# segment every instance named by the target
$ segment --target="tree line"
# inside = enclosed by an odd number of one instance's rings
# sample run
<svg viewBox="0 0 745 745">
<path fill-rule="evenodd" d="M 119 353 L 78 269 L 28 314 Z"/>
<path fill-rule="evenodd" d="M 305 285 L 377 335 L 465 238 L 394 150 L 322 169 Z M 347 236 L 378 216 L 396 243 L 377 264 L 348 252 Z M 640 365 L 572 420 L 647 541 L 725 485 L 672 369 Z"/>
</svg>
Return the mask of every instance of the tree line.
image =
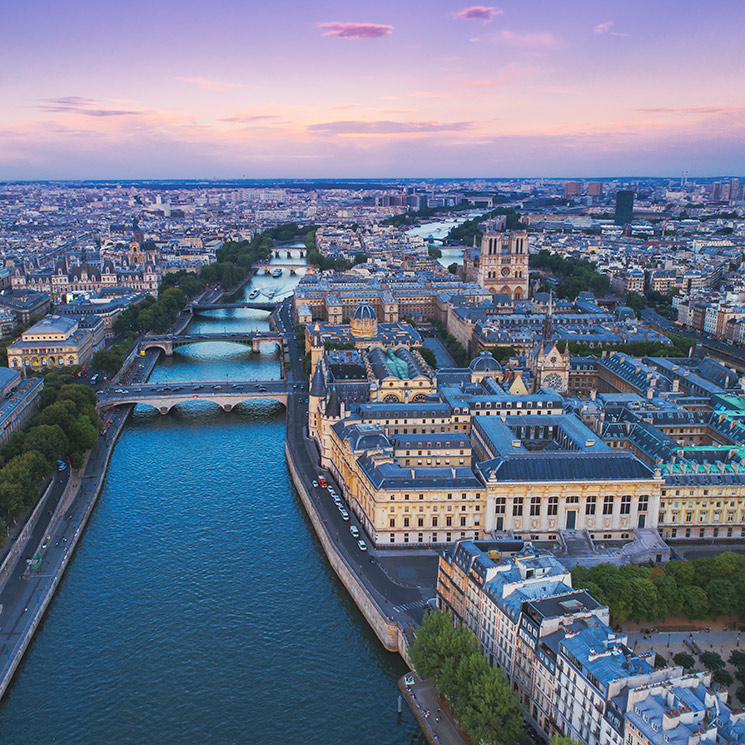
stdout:
<svg viewBox="0 0 745 745">
<path fill-rule="evenodd" d="M 417 631 L 410 653 L 411 660 L 417 673 L 432 682 L 438 691 L 447 701 L 451 712 L 471 740 L 485 745 L 510 745 L 518 742 L 525 730 L 523 713 L 517 699 L 511 691 L 509 681 L 500 668 L 490 667 L 482 653 L 480 645 L 475 635 L 464 627 L 454 627 L 451 615 L 447 611 L 434 610 L 427 613 Z"/>
<path fill-rule="evenodd" d="M 74 378 L 71 369 L 61 372 L 53 370 L 44 375 L 44 388 L 40 395 L 40 410 L 30 421 L 26 432 L 14 432 L 0 455 L 0 511 L 9 525 L 38 500 L 41 482 L 51 471 L 56 461 L 67 457 L 73 469 L 82 466 L 84 453 L 94 446 L 102 423 L 96 411 L 96 395 L 89 387 L 73 383 Z"/>
<path fill-rule="evenodd" d="M 722 616 L 745 616 L 745 557 L 728 550 L 714 557 L 705 557 L 691 561 L 674 560 L 663 566 L 651 568 L 634 565 L 617 566 L 605 563 L 590 567 L 575 566 L 571 572 L 574 587 L 586 589 L 597 601 L 607 606 L 614 621 L 620 624 L 627 620 L 655 622 L 683 615 L 694 621 Z"/>
<path fill-rule="evenodd" d="M 444 241 L 449 244 L 455 244 L 471 246 L 475 240 L 480 241 L 482 233 L 481 223 L 498 216 L 506 215 L 506 230 L 519 230 L 527 228 L 520 221 L 520 215 L 514 208 L 502 207 L 498 207 L 492 210 L 452 228 Z"/>
<path fill-rule="evenodd" d="M 609 276 L 595 272 L 595 264 L 588 261 L 572 258 L 565 258 L 558 254 L 543 249 L 536 254 L 531 254 L 529 258 L 529 265 L 531 269 L 545 269 L 564 280 L 559 284 L 557 291 L 559 297 L 574 300 L 580 292 L 589 290 L 597 294 L 603 294 L 608 291 L 610 284 Z"/>
</svg>

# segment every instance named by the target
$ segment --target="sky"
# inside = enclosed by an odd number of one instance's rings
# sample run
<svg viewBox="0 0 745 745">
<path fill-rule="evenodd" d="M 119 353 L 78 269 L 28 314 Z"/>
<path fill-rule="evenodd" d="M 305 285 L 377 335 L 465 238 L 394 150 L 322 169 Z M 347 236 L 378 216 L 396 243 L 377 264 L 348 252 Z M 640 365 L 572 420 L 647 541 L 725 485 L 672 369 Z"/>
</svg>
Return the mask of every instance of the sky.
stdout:
<svg viewBox="0 0 745 745">
<path fill-rule="evenodd" d="M 742 41 L 744 0 L 506 0 L 484 5 L 450 0 L 178 0 L 29 0 L 0 3 L 0 179 L 169 178 L 539 177 L 670 176 L 745 175 L 745 58 Z"/>
</svg>

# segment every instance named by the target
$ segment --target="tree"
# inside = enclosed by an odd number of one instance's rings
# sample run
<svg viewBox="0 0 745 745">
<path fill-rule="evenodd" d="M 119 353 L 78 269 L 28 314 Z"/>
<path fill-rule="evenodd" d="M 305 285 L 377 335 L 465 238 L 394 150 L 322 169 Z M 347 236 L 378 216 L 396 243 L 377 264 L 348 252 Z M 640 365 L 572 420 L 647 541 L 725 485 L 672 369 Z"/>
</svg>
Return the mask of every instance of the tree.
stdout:
<svg viewBox="0 0 745 745">
<path fill-rule="evenodd" d="M 674 576 L 668 576 L 666 574 L 655 579 L 655 585 L 657 589 L 660 605 L 660 617 L 678 616 L 681 612 L 682 605 L 679 588 L 676 580 Z"/>
<path fill-rule="evenodd" d="M 735 667 L 745 667 L 745 651 L 738 649 L 734 649 L 727 661 Z"/>
<path fill-rule="evenodd" d="M 52 464 L 68 451 L 69 445 L 68 439 L 61 427 L 58 425 L 38 425 L 30 429 L 25 439 L 24 448 L 26 451 L 33 450 L 40 452 L 45 458 L 48 464 Z"/>
<path fill-rule="evenodd" d="M 717 653 L 712 651 L 704 651 L 698 658 L 707 669 L 712 671 L 724 668 L 725 663 L 721 656 Z"/>
<path fill-rule="evenodd" d="M 681 588 L 680 593 L 683 613 L 691 620 L 694 620 L 706 618 L 709 610 L 707 596 L 702 588 L 695 586 L 686 586 Z"/>
<path fill-rule="evenodd" d="M 430 349 L 426 347 L 420 346 L 422 347 L 414 347 L 415 350 L 419 352 L 426 363 L 433 369 L 437 369 L 437 362 L 435 353 Z"/>
<path fill-rule="evenodd" d="M 448 270 L 451 274 L 455 274 L 454 275 L 458 273 L 459 266 L 455 261 L 448 266 Z"/>
<path fill-rule="evenodd" d="M 647 302 L 644 296 L 635 292 L 628 292 L 625 298 L 625 305 L 629 307 L 638 315 L 642 309 L 646 308 Z"/>
<path fill-rule="evenodd" d="M 415 639 L 410 652 L 411 661 L 418 674 L 434 682 L 439 674 L 443 660 L 444 651 L 448 648 L 453 631 L 451 616 L 445 611 L 433 610 L 426 613 L 421 624 L 416 632 Z"/>
<path fill-rule="evenodd" d="M 712 675 L 712 679 L 714 682 L 726 687 L 731 686 L 734 680 L 733 676 L 725 669 L 721 668 L 714 671 Z"/>
<path fill-rule="evenodd" d="M 735 695 L 736 697 L 740 703 L 745 705 L 745 686 L 741 686 L 736 690 Z"/>
<path fill-rule="evenodd" d="M 673 660 L 676 665 L 682 666 L 685 671 L 692 669 L 695 665 L 695 661 L 693 656 L 684 652 L 680 652 L 674 655 Z"/>
<path fill-rule="evenodd" d="M 469 686 L 467 706 L 460 720 L 464 730 L 473 741 L 487 745 L 507 745 L 518 742 L 524 732 L 524 719 L 519 703 L 510 689 L 509 683 L 500 669 L 487 667 L 481 669 Z"/>
<path fill-rule="evenodd" d="M 713 617 L 733 615 L 736 611 L 737 605 L 737 600 L 734 587 L 728 579 L 719 578 L 721 579 L 713 579 L 706 585 L 706 592 L 710 613 Z"/>
<path fill-rule="evenodd" d="M 745 568 L 745 557 L 732 551 L 726 551 L 714 557 L 715 567 L 721 578 L 726 578 Z"/>
<path fill-rule="evenodd" d="M 654 660 L 654 668 L 663 668 L 668 666 L 668 663 L 665 657 L 657 653 L 656 652 Z"/>
<path fill-rule="evenodd" d="M 695 577 L 695 570 L 692 562 L 675 560 L 669 562 L 665 568 L 666 576 L 675 578 L 678 586 L 681 586 L 693 584 Z"/>
<path fill-rule="evenodd" d="M 653 582 L 649 579 L 639 577 L 631 580 L 632 596 L 632 601 L 631 605 L 633 618 L 638 621 L 645 620 L 656 620 L 659 616 L 659 599 L 656 587 Z"/>
<path fill-rule="evenodd" d="M 581 745 L 581 744 L 567 736 L 559 736 L 557 735 L 552 738 L 549 745 Z"/>
</svg>

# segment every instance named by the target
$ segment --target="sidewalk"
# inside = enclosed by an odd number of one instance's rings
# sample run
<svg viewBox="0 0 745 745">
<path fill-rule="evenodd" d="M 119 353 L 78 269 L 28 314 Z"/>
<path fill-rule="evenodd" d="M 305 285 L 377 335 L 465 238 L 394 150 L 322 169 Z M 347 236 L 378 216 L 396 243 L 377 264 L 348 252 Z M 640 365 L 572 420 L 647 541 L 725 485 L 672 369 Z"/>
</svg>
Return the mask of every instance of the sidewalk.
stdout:
<svg viewBox="0 0 745 745">
<path fill-rule="evenodd" d="M 428 742 L 440 745 L 466 745 L 466 741 L 456 724 L 447 711 L 441 709 L 436 697 L 435 690 L 429 681 L 419 678 L 412 673 L 401 678 L 398 684 L 404 699 L 417 719 Z M 405 684 L 406 678 L 413 678 L 415 682 L 410 687 Z"/>
</svg>

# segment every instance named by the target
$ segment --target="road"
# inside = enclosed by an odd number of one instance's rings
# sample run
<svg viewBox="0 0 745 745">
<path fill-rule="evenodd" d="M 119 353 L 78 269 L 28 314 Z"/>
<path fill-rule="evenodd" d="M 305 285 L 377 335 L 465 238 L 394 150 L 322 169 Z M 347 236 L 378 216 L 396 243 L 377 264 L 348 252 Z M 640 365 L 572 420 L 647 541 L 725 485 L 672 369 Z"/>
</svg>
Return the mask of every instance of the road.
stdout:
<svg viewBox="0 0 745 745">
<path fill-rule="evenodd" d="M 435 596 L 434 587 L 437 558 L 434 552 L 412 551 L 411 556 L 402 551 L 390 556 L 374 548 L 370 539 L 348 505 L 344 504 L 350 519 L 345 521 L 327 489 L 313 484 L 322 472 L 337 494 L 343 497 L 343 492 L 330 474 L 319 469 L 316 445 L 305 437 L 308 412 L 308 383 L 301 370 L 301 359 L 295 343 L 294 325 L 291 316 L 291 303 L 287 302 L 277 312 L 275 318 L 278 328 L 286 336 L 291 368 L 291 379 L 302 381 L 299 387 L 290 389 L 286 427 L 286 436 L 289 448 L 296 454 L 296 461 L 301 478 L 335 544 L 350 566 L 356 569 L 359 578 L 387 616 L 397 621 L 405 628 L 420 621 L 425 609 L 426 601 Z M 350 530 L 350 526 L 356 526 L 367 546 L 367 551 L 361 551 Z"/>
</svg>

